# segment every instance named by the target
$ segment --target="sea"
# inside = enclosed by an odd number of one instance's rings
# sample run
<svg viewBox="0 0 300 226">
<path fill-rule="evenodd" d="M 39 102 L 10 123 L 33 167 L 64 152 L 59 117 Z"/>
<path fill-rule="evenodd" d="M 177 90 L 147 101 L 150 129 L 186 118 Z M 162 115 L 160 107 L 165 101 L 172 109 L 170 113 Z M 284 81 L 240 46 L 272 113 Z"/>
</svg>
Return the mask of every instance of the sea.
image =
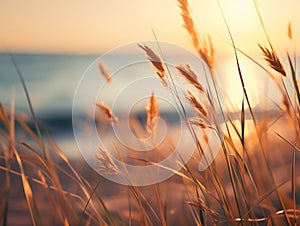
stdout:
<svg viewBox="0 0 300 226">
<path fill-rule="evenodd" d="M 13 53 L 15 54 L 0 53 L 0 103 L 8 109 L 13 103 L 17 112 L 27 116 L 28 122 L 32 127 L 32 117 L 27 99 L 16 67 L 12 61 L 15 61 L 19 71 L 20 71 L 25 82 L 35 114 L 39 122 L 44 128 L 48 127 L 50 133 L 61 147 L 71 157 L 75 158 L 80 154 L 76 149 L 76 145 L 72 131 L 72 109 L 73 99 L 77 84 L 85 71 L 88 67 L 98 56 L 94 55 L 33 54 Z"/>
<path fill-rule="evenodd" d="M 157 93 L 166 104 L 162 104 L 161 110 L 171 119 L 176 105 L 168 100 L 173 96 L 169 96 L 160 89 L 157 91 L 155 87 L 163 87 L 151 64 L 147 61 L 147 57 L 144 53 L 138 56 L 134 54 L 120 54 L 114 53 L 106 55 L 96 54 L 92 55 L 54 54 L 0 53 L 0 100 L 3 105 L 8 108 L 13 104 L 17 112 L 27 115 L 30 124 L 32 118 L 25 92 L 18 74 L 18 69 L 22 76 L 26 85 L 35 114 L 39 122 L 43 127 L 48 129 L 51 135 L 65 153 L 71 158 L 76 158 L 81 154 L 77 147 L 72 125 L 72 114 L 79 118 L 84 114 L 86 105 L 93 105 L 96 101 L 105 103 L 109 106 L 117 102 L 116 106 L 117 111 L 131 112 L 135 111 L 139 113 L 144 110 L 149 97 L 152 92 Z M 280 96 L 276 91 L 276 86 L 269 81 L 268 75 L 251 62 L 242 63 L 242 71 L 245 67 L 249 68 L 244 71 L 246 86 L 255 91 L 249 94 L 254 109 L 262 109 L 266 107 L 266 102 L 271 103 L 269 107 L 276 106 L 275 102 L 280 100 Z M 241 109 L 242 97 L 242 91 L 235 63 L 233 59 L 220 58 L 216 73 L 220 78 L 219 83 L 224 87 L 220 91 L 223 95 L 223 104 L 231 106 L 227 111 L 234 109 Z M 203 76 L 199 81 L 207 84 L 211 83 L 207 79 L 207 70 L 192 57 L 189 61 L 185 55 L 180 56 L 175 54 L 173 58 L 168 59 L 170 63 L 168 70 L 172 71 L 177 64 L 194 64 L 193 68 Z M 113 72 L 112 85 L 107 84 L 99 66 L 100 60 L 105 66 L 105 70 Z M 180 80 L 179 84 L 188 85 L 186 81 Z M 178 87 L 179 93 L 182 87 Z M 145 60 L 140 63 L 141 58 Z"/>
</svg>

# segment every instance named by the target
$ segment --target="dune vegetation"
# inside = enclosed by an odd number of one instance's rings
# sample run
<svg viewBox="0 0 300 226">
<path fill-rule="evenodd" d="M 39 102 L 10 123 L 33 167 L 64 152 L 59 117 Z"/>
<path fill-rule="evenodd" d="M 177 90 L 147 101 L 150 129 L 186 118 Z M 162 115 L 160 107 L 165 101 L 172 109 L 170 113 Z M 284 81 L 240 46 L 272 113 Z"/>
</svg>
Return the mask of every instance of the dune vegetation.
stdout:
<svg viewBox="0 0 300 226">
<path fill-rule="evenodd" d="M 186 100 L 180 99 L 176 92 L 173 78 L 163 60 L 162 53 L 157 53 L 147 46 L 140 45 L 162 85 L 171 91 L 177 100 L 196 143 L 196 150 L 191 160 L 169 179 L 161 183 L 140 187 L 133 184 L 129 186 L 119 185 L 105 179 L 92 170 L 82 159 L 70 161 L 47 132 L 47 128 L 41 128 L 35 115 L 30 99 L 30 92 L 22 78 L 22 73 L 15 64 L 26 94 L 31 111 L 30 117 L 34 126 L 29 126 L 27 117 L 15 111 L 14 100 L 12 96 L 10 106 L 0 105 L 0 222 L 2 226 L 9 225 L 295 225 L 300 223 L 300 176 L 298 166 L 300 159 L 300 96 L 298 79 L 296 50 L 287 51 L 285 56 L 278 55 L 256 4 L 257 14 L 266 36 L 268 46 L 258 45 L 264 63 L 246 54 L 241 46 L 237 46 L 224 16 L 224 21 L 229 33 L 232 50 L 238 73 L 238 79 L 243 90 L 243 97 L 240 108 L 235 113 L 239 119 L 234 121 L 232 116 L 220 102 L 222 85 L 218 81 L 218 75 L 215 69 L 216 62 L 213 41 L 209 36 L 203 37 L 196 29 L 187 0 L 178 0 L 184 28 L 191 38 L 192 43 L 198 56 L 207 66 L 213 86 L 206 88 L 199 82 L 198 76 L 189 65 L 177 65 L 178 74 L 190 85 L 191 89 L 186 91 Z M 245 57 L 264 73 L 271 83 L 276 85 L 281 102 L 273 103 L 276 107 L 271 114 L 267 111 L 258 113 L 254 111 L 249 98 L 249 91 L 244 82 L 244 75 L 241 69 L 240 56 Z M 199 138 L 195 132 L 195 128 L 215 131 L 221 144 L 221 149 L 212 163 L 203 171 L 198 171 L 198 164 L 203 154 L 202 141 L 209 143 L 209 137 Z M 145 109 L 147 117 L 146 125 L 137 125 L 136 131 L 142 131 L 147 134 L 156 132 L 156 120 L 159 116 L 159 105 L 153 92 Z M 100 149 L 97 158 L 102 171 L 119 174 L 118 169 L 106 152 Z M 99 116 L 105 119 L 101 123 L 118 123 L 118 119 L 109 107 L 103 103 L 96 103 Z M 184 113 L 182 101 L 188 101 L 199 117 L 190 119 Z M 282 36 L 293 42 L 292 22 L 287 27 L 287 33 Z M 138 156 L 146 164 L 152 164 L 153 156 Z M 111 77 L 101 63 L 102 74 L 111 82 Z M 217 99 L 211 99 L 210 92 L 218 92 Z M 220 125 L 217 114 L 224 118 L 224 126 Z M 222 110 L 216 113 L 217 108 Z"/>
</svg>

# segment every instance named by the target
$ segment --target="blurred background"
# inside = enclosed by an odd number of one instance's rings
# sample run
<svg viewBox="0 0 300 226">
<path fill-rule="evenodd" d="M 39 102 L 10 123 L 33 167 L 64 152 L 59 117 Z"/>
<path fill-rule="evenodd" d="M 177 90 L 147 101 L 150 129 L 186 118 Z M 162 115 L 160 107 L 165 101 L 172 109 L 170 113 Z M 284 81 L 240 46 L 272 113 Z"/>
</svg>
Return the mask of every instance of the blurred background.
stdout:
<svg viewBox="0 0 300 226">
<path fill-rule="evenodd" d="M 175 44 L 194 52 L 190 38 L 184 28 L 177 1 L 173 0 L 137 1 L 115 1 L 95 0 L 83 1 L 38 1 L 34 0 L 22 1 L 14 0 L 8 1 L 0 0 L 0 27 L 1 31 L 0 44 L 0 101 L 8 107 L 14 96 L 17 110 L 29 114 L 29 110 L 22 87 L 11 59 L 11 55 L 15 60 L 23 75 L 29 90 L 34 109 L 44 125 L 56 132 L 54 134 L 64 149 L 69 149 L 68 145 L 73 144 L 71 121 L 71 115 L 73 99 L 77 84 L 85 71 L 96 58 L 113 49 L 126 44 L 134 42 L 141 43 L 146 40 L 154 40 L 153 30 L 159 40 Z M 234 58 L 233 50 L 229 43 L 230 39 L 220 12 L 217 1 L 190 0 L 191 12 L 195 21 L 200 36 L 210 35 L 214 45 L 216 56 L 216 73 L 223 88 L 224 101 L 228 111 L 235 111 L 241 107 L 242 99 L 242 93 Z M 252 0 L 239 1 L 235 0 L 219 0 L 237 46 L 259 62 L 265 64 L 257 43 L 267 47 L 267 41 L 262 29 Z M 294 50 L 294 43 L 299 42 L 300 27 L 299 2 L 295 0 L 274 0 L 272 1 L 260 1 L 259 6 L 268 32 L 277 51 L 286 63 L 286 50 Z M 241 55 L 240 57 L 243 75 L 248 89 L 252 106 L 258 110 L 273 109 L 272 103 L 279 99 L 278 93 L 272 92 L 275 88 L 261 69 Z M 293 45 L 288 39 L 287 32 L 289 22 L 291 22 L 294 41 Z M 131 54 L 130 50 L 124 54 L 116 55 L 112 62 L 119 61 Z"/>
<path fill-rule="evenodd" d="M 99 121 L 96 134 L 81 119 L 85 116 L 92 118 L 80 104 L 93 107 L 95 101 L 83 98 L 91 93 L 90 87 L 97 88 L 98 80 L 106 81 L 96 66 L 100 56 L 109 71 L 114 71 L 112 83 L 105 87 L 96 101 L 103 101 L 111 107 L 112 98 L 119 94 L 119 106 L 129 107 L 132 114 L 136 106 L 143 110 L 143 117 L 127 125 L 141 137 L 143 146 L 148 143 L 143 139 L 149 137 L 145 130 L 145 105 L 149 100 L 142 91 L 152 92 L 143 85 L 136 87 L 134 81 L 145 75 L 157 76 L 144 51 L 136 46 L 155 39 L 154 33 L 159 41 L 182 48 L 196 54 L 190 36 L 183 26 L 180 7 L 177 0 L 124 0 L 120 1 L 110 0 L 61 0 L 0 0 L 0 101 L 9 112 L 10 105 L 15 105 L 17 116 L 28 122 L 30 128 L 22 129 L 19 123 L 11 123 L 17 130 L 6 129 L 0 122 L 0 146 L 3 153 L 0 160 L 0 214 L 0 223 L 7 216 L 10 225 L 32 225 L 29 210 L 24 194 L 38 203 L 37 207 L 46 225 L 68 224 L 67 219 L 71 225 L 83 216 L 87 226 L 90 219 L 84 216 L 83 209 L 93 195 L 92 191 L 97 191 L 93 198 L 96 202 L 95 211 L 87 209 L 92 215 L 103 215 L 108 223 L 111 217 L 116 219 L 115 224 L 136 221 L 138 225 L 143 224 L 141 213 L 148 212 L 154 225 L 161 223 L 155 213 L 166 215 L 168 225 L 184 225 L 211 214 L 220 213 L 220 223 L 231 222 L 237 217 L 250 216 L 249 221 L 263 223 L 265 216 L 271 217 L 269 222 L 273 224 L 273 216 L 283 217 L 283 212 L 296 217 L 296 205 L 298 205 L 299 175 L 295 165 L 300 161 L 293 144 L 299 144 L 299 116 L 292 117 L 286 109 L 280 110 L 282 99 L 277 87 L 266 72 L 258 64 L 265 67 L 279 80 L 284 82 L 289 92 L 293 91 L 286 51 L 295 56 L 295 61 L 299 62 L 300 2 L 296 0 L 264 0 L 256 1 L 274 48 L 288 73 L 288 78 L 283 77 L 268 66 L 258 45 L 270 48 L 256 11 L 255 0 L 189 0 L 190 10 L 201 38 L 211 37 L 216 55 L 215 78 L 221 90 L 217 92 L 222 95 L 229 129 L 233 135 L 226 139 L 227 148 L 215 156 L 214 170 L 200 172 L 198 151 L 189 161 L 195 177 L 204 186 L 209 209 L 202 205 L 194 178 L 184 170 L 191 182 L 180 176 L 175 176 L 158 185 L 163 203 L 159 205 L 159 197 L 155 200 L 157 191 L 150 186 L 140 187 L 140 191 L 114 183 L 97 174 L 107 164 L 107 158 L 99 156 L 98 141 L 93 143 L 88 139 L 84 150 L 76 145 L 72 125 L 72 110 L 76 89 L 84 74 L 89 71 L 96 72 L 95 79 L 89 81 L 81 92 L 77 113 L 78 127 L 84 138 L 101 138 L 105 145 L 111 145 L 115 155 L 126 155 L 130 161 L 147 159 L 142 151 L 138 153 L 132 148 L 128 128 L 123 129 L 124 139 L 114 139 L 112 135 L 117 135 L 97 108 L 96 117 Z M 185 140 L 182 150 L 187 153 L 194 151 L 194 143 L 182 136 L 191 134 L 188 127 L 180 134 L 178 119 L 171 110 L 161 112 L 163 107 L 159 101 L 160 117 L 165 116 L 171 123 L 170 132 L 165 139 L 167 143 L 148 155 L 156 160 L 162 159 L 175 149 L 178 141 Z M 237 47 L 256 62 L 250 60 L 239 52 L 238 56 L 242 74 L 257 124 L 250 119 L 246 103 L 243 111 L 243 93 L 233 49 L 219 6 L 221 7 Z M 16 64 L 24 79 L 41 129 L 50 158 L 39 158 L 35 151 L 44 148 L 30 131 L 36 131 L 23 88 L 16 69 Z M 12 153 L 14 142 L 25 166 L 23 181 L 28 177 L 33 188 L 33 196 L 28 192 L 31 188 L 21 181 L 21 171 Z M 179 64 L 184 64 L 187 58 L 171 48 L 166 55 L 175 58 Z M 200 142 L 210 143 L 212 151 L 220 151 L 214 145 L 219 143 L 199 133 Z M 286 213 L 275 193 L 279 188 L 287 208 Z M 91 170 L 87 157 L 93 160 L 98 171 Z M 201 70 L 196 70 L 201 83 L 205 82 L 205 77 Z M 146 59 L 142 64 L 128 64 L 137 59 Z M 75 170 L 73 170 L 60 150 L 66 154 Z M 179 85 L 190 85 L 182 77 Z M 126 112 L 121 107 L 117 113 L 118 117 Z M 51 191 L 44 181 L 43 176 L 53 187 Z M 291 28 L 292 40 L 288 36 L 289 23 Z M 135 106 L 131 105 L 132 97 L 137 99 Z M 53 137 L 59 148 L 55 146 L 49 137 Z M 164 132 L 163 127 L 158 124 L 159 132 Z M 123 148 L 126 143 L 122 140 L 129 142 L 128 148 Z M 155 85 L 161 87 L 158 77 Z M 155 139 L 148 139 L 152 146 Z M 135 161 L 144 165 L 147 161 Z M 68 193 L 68 199 L 60 199 Z M 244 222 L 238 217 L 235 222 Z M 99 225 L 97 220 L 90 225 Z M 123 62 L 127 62 L 127 67 L 123 67 Z M 245 112 L 245 122 L 241 113 Z M 300 66 L 296 68 L 298 76 Z M 158 211 L 161 205 L 164 210 Z"/>
</svg>

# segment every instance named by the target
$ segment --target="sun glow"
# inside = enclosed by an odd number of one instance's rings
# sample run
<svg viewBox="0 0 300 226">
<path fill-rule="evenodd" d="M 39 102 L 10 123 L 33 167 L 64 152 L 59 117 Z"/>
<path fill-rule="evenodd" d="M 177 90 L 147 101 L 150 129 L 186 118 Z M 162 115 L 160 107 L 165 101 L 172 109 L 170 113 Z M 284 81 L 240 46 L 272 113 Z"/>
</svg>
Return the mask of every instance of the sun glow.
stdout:
<svg viewBox="0 0 300 226">
<path fill-rule="evenodd" d="M 0 10 L 1 43 L 5 45 L 0 47 L 13 51 L 38 52 L 71 52 L 97 52 L 110 49 L 122 44 L 135 41 L 154 39 L 150 28 L 154 29 L 159 39 L 186 47 L 191 47 L 189 38 L 184 30 L 177 1 L 171 0 L 162 1 L 154 0 L 150 2 L 143 2 L 135 0 L 129 3 L 121 1 L 116 5 L 114 1 L 92 0 L 88 4 L 84 2 L 75 2 L 71 4 L 57 0 L 41 3 L 35 0 L 30 0 L 25 3 L 15 0 L 3 1 Z M 256 43 L 264 38 L 252 0 L 239 1 L 235 0 L 220 0 L 220 5 L 237 44 L 245 49 L 256 49 Z M 192 15 L 200 35 L 211 35 L 217 50 L 222 52 L 227 45 L 225 41 L 229 41 L 229 37 L 218 6 L 217 1 L 197 0 L 188 0 Z M 259 3 L 267 27 L 273 39 L 280 48 L 284 47 L 282 40 L 282 35 L 286 28 L 289 21 L 296 25 L 296 22 L 300 21 L 298 10 L 299 3 L 295 0 L 283 1 L 275 0 L 271 2 L 265 1 Z M 293 26 L 295 35 L 300 32 L 300 26 Z"/>
<path fill-rule="evenodd" d="M 223 62 L 218 64 L 218 72 L 222 90 L 225 105 L 228 111 L 235 112 L 241 110 L 243 97 L 243 91 L 240 76 L 237 68 L 237 64 L 234 58 L 227 58 L 219 61 Z M 243 82 L 244 82 L 248 97 L 252 108 L 258 107 L 258 106 L 263 104 L 263 100 L 261 97 L 265 82 L 260 82 L 266 78 L 259 74 L 257 69 L 253 63 L 246 59 L 241 58 L 239 62 L 241 70 Z M 247 109 L 249 105 L 245 104 L 245 109 Z"/>
<path fill-rule="evenodd" d="M 226 4 L 222 4 L 221 6 L 228 21 L 232 26 L 240 30 L 241 31 L 251 30 L 251 28 L 253 28 L 257 27 L 256 20 L 255 9 L 253 4 L 252 1 L 231 1 L 231 3 Z"/>
</svg>

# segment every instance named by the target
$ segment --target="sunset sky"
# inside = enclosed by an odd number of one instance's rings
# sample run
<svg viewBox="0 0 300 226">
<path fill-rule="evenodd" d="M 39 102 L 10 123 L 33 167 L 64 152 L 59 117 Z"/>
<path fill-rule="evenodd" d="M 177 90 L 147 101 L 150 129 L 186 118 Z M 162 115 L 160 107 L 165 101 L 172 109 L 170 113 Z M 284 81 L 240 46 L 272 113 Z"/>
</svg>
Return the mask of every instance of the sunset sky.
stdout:
<svg viewBox="0 0 300 226">
<path fill-rule="evenodd" d="M 143 1 L 137 0 L 126 1 L 104 0 L 90 0 L 86 1 L 72 0 L 63 1 L 55 0 L 28 0 L 24 1 L 16 0 L 0 0 L 0 26 L 1 32 L 0 43 L 0 51 L 27 52 L 91 53 L 100 53 L 126 43 L 153 39 L 151 28 L 153 28 L 159 40 L 171 42 L 191 49 L 190 39 L 183 27 L 179 8 L 176 0 L 147 0 Z M 257 50 L 257 43 L 267 44 L 262 32 L 252 0 L 220 0 L 223 9 L 238 46 L 244 50 L 249 51 Z M 284 51 L 287 45 L 287 27 L 290 20 L 292 24 L 294 37 L 297 41 L 300 31 L 299 23 L 300 19 L 300 3 L 296 0 L 261 0 L 259 4 L 268 31 L 273 41 L 274 46 L 279 50 Z M 229 39 L 216 0 L 190 0 L 191 11 L 201 35 L 211 34 L 216 50 L 220 53 L 230 50 L 226 43 Z"/>
</svg>

